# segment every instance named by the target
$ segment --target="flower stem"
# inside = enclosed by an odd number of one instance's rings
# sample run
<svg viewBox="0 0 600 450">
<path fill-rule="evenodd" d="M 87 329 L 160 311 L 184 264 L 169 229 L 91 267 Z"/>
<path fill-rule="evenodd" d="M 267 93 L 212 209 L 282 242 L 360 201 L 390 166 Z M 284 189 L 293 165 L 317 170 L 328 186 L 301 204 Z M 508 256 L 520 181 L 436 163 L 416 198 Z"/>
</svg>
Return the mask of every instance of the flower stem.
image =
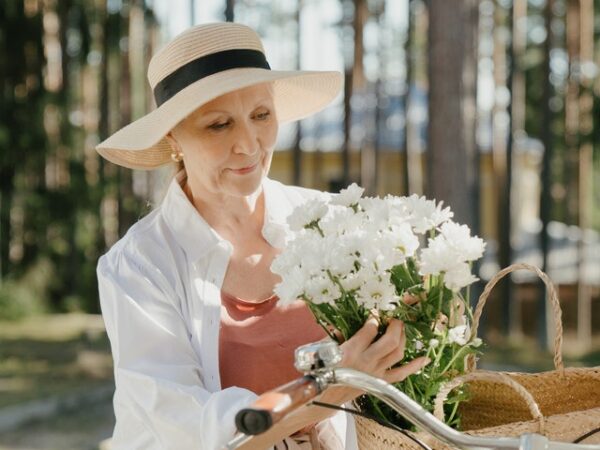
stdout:
<svg viewBox="0 0 600 450">
<path fill-rule="evenodd" d="M 451 424 L 454 419 L 455 416 L 459 405 L 459 402 L 457 401 L 455 402 L 450 415 L 447 421 L 446 422 L 447 424 Z"/>
<path fill-rule="evenodd" d="M 442 311 L 443 296 L 444 290 L 444 278 L 443 273 L 441 273 L 438 278 L 439 293 L 438 298 L 438 313 L 441 313 Z"/>
<path fill-rule="evenodd" d="M 468 345 L 464 345 L 466 346 L 461 347 L 459 351 L 456 352 L 456 353 L 451 359 L 445 367 L 442 373 L 445 373 L 453 364 L 461 354 L 461 353 L 464 350 L 469 348 Z"/>
<path fill-rule="evenodd" d="M 376 414 L 377 415 L 382 419 L 386 421 L 388 421 L 389 420 L 378 405 L 378 401 L 372 396 L 368 395 L 369 400 Z"/>
<path fill-rule="evenodd" d="M 416 395 L 414 386 L 412 382 L 411 376 L 409 376 L 404 380 L 406 381 L 406 385 L 407 391 L 411 391 L 409 395 L 412 399 L 417 400 L 417 395 Z"/>
</svg>

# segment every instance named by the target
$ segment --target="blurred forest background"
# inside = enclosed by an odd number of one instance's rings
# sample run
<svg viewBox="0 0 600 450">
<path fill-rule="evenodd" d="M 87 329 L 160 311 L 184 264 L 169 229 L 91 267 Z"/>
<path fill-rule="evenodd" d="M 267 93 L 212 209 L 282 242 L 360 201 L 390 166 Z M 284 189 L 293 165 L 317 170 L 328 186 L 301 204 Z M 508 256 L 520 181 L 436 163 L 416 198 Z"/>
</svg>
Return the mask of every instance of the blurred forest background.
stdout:
<svg viewBox="0 0 600 450">
<path fill-rule="evenodd" d="M 599 307 L 600 145 L 600 2 L 591 0 L 430 0 L 278 0 L 145 1 L 141 0 L 8 0 L 0 3 L 0 318 L 15 319 L 40 312 L 99 311 L 95 273 L 96 259 L 158 202 L 170 172 L 131 172 L 104 161 L 94 152 L 95 144 L 154 106 L 144 74 L 150 57 L 173 33 L 201 20 L 233 20 L 248 24 L 263 34 L 272 67 L 344 70 L 347 79 L 342 98 L 326 112 L 283 129 L 271 175 L 284 181 L 334 191 L 355 180 L 372 193 L 425 194 L 451 205 L 459 218 L 489 242 L 487 255 L 479 270 L 483 281 L 512 261 L 529 261 L 543 268 L 564 288 L 562 298 L 573 303 L 579 336 L 590 342 L 594 322 L 598 328 Z M 519 333 L 523 298 L 531 298 L 534 317 L 543 317 L 545 303 L 539 290 L 521 288 L 515 300 L 515 289 L 507 284 L 499 291 L 497 327 Z M 516 282 L 533 281 L 524 275 L 513 277 Z"/>
<path fill-rule="evenodd" d="M 345 90 L 335 104 L 318 115 L 282 128 L 271 176 L 285 182 L 334 191 L 356 180 L 371 194 L 423 194 L 450 204 L 458 218 L 489 243 L 478 272 L 483 283 L 510 262 L 525 261 L 543 268 L 560 288 L 568 348 L 580 355 L 597 355 L 587 363 L 600 360 L 600 0 L 19 0 L 1 0 L 0 5 L 0 395 L 0 406 L 31 399 L 66 380 L 110 380 L 108 345 L 102 334 L 95 270 L 97 259 L 136 221 L 158 204 L 173 169 L 145 172 L 122 169 L 99 158 L 94 145 L 155 106 L 144 74 L 151 55 L 167 40 L 193 23 L 228 20 L 249 24 L 263 36 L 270 65 L 278 69 L 340 70 L 345 73 Z M 552 337 L 543 287 L 531 275 L 518 273 L 498 288 L 487 312 L 486 337 L 530 338 L 545 348 Z M 3 416 L 0 409 L 0 433 L 16 424 L 14 411 Z M 502 362 L 516 354 L 504 352 Z"/>
</svg>

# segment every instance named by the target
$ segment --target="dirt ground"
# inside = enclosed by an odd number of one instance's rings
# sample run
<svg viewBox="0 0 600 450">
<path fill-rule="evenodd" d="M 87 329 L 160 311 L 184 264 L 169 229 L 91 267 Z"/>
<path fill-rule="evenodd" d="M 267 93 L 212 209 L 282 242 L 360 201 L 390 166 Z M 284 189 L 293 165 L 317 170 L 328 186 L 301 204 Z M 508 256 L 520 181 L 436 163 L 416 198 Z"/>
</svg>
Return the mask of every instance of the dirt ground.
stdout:
<svg viewBox="0 0 600 450">
<path fill-rule="evenodd" d="M 42 422 L 35 422 L 5 433 L 0 433 L 0 450 L 98 450 L 100 442 L 110 437 L 114 426 L 114 418 L 111 399 L 107 399 L 91 407 L 87 406 L 78 411 L 67 413 Z"/>
</svg>

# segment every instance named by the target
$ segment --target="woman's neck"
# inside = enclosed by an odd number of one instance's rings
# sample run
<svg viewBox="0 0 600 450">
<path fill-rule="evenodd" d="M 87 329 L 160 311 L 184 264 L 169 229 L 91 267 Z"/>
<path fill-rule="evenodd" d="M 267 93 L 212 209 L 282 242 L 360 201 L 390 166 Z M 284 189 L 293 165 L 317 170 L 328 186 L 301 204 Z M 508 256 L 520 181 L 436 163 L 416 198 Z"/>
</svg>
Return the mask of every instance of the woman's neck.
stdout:
<svg viewBox="0 0 600 450">
<path fill-rule="evenodd" d="M 247 235 L 247 232 L 260 231 L 263 225 L 264 219 L 264 197 L 262 188 L 260 188 L 254 193 L 248 196 L 235 196 L 223 194 L 217 194 L 206 192 L 198 193 L 194 191 L 186 180 L 183 186 L 184 192 L 190 201 L 210 226 L 221 233 L 226 232 L 226 234 L 234 236 L 241 234 Z"/>
</svg>

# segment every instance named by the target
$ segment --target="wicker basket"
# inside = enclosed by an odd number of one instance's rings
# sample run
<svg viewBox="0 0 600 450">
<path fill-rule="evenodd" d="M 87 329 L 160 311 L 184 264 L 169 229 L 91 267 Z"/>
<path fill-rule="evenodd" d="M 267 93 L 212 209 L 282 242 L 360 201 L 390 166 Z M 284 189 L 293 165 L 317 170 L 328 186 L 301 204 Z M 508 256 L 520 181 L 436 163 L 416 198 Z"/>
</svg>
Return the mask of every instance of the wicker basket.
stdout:
<svg viewBox="0 0 600 450">
<path fill-rule="evenodd" d="M 572 442 L 594 429 L 600 426 L 600 408 L 595 408 L 591 410 L 577 411 L 545 417 L 540 415 L 537 419 L 509 423 L 498 426 L 466 431 L 466 434 L 477 436 L 496 437 L 517 437 L 523 434 L 533 432 L 543 434 L 554 441 Z M 422 450 L 423 446 L 414 441 L 416 440 L 435 450 L 455 450 L 454 448 L 439 441 L 428 434 L 421 432 L 404 434 L 383 426 L 371 420 L 360 417 L 355 417 L 358 443 L 360 450 L 382 450 L 395 449 Z M 586 444 L 600 444 L 600 434 L 595 434 L 579 442 Z"/>
<path fill-rule="evenodd" d="M 515 264 L 499 272 L 486 286 L 475 311 L 472 332 L 476 334 L 480 316 L 491 290 L 502 277 L 515 270 L 524 269 L 534 271 L 546 284 L 552 305 L 555 325 L 554 358 L 555 370 L 535 374 L 508 372 L 491 372 L 475 370 L 475 358 L 469 361 L 467 374 L 453 380 L 441 389 L 436 400 L 435 415 L 443 420 L 443 403 L 450 391 L 464 383 L 468 383 L 471 399 L 460 406 L 462 427 L 467 434 L 485 436 L 518 436 L 524 433 L 533 432 L 543 434 L 552 440 L 572 442 L 600 426 L 600 367 L 590 368 L 564 368 L 562 360 L 562 325 L 560 304 L 554 286 L 547 276 L 536 267 L 525 264 Z M 371 420 L 357 417 L 356 422 L 359 447 L 365 450 L 390 449 L 423 449 L 412 438 L 417 439 L 435 449 L 444 450 L 451 448 L 423 433 L 413 433 L 409 436 L 382 426 Z M 600 432 L 580 441 L 587 444 L 600 444 Z"/>
<path fill-rule="evenodd" d="M 562 359 L 562 348 L 563 336 L 561 307 L 555 287 L 546 274 L 536 267 L 526 264 L 515 264 L 501 271 L 487 284 L 475 310 L 472 330 L 473 336 L 476 335 L 480 318 L 490 293 L 498 281 L 515 270 L 524 269 L 535 272 L 545 283 L 552 308 L 555 328 L 554 351 L 554 370 L 535 374 L 512 372 L 503 372 L 508 376 L 523 386 L 532 396 L 545 417 L 600 408 L 600 367 L 588 368 L 565 368 Z M 530 416 L 527 409 L 515 395 L 513 390 L 504 385 L 496 385 L 486 381 L 475 381 L 468 384 L 473 397 L 460 412 L 464 429 L 474 430 L 514 422 L 529 420 Z M 471 372 L 475 370 L 475 358 L 470 358 L 467 369 Z M 600 418 L 597 423 L 600 427 Z"/>
</svg>

